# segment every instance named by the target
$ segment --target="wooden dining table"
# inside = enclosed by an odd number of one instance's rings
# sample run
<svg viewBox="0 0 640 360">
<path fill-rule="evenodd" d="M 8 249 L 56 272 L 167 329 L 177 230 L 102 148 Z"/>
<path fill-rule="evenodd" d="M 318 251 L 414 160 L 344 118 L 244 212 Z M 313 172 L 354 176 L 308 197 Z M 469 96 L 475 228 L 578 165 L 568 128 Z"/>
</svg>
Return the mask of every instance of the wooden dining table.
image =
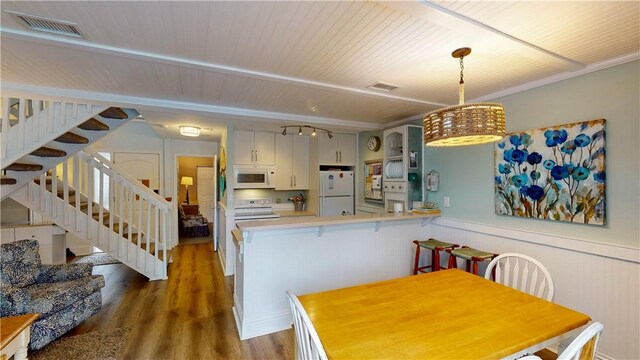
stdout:
<svg viewBox="0 0 640 360">
<path fill-rule="evenodd" d="M 527 352 L 532 352 L 576 335 L 590 320 L 589 316 L 458 269 L 451 269 L 300 296 L 299 299 L 309 316 L 330 359 L 485 359 L 516 358 Z"/>
</svg>

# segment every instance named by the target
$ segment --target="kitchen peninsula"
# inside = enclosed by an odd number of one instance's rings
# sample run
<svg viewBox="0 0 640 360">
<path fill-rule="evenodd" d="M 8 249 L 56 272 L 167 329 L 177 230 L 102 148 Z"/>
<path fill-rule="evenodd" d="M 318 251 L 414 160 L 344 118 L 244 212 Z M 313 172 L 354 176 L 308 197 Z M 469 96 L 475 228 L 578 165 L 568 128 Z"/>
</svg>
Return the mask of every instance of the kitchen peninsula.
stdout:
<svg viewBox="0 0 640 360">
<path fill-rule="evenodd" d="M 235 249 L 234 306 L 233 310 L 240 338 L 246 339 L 287 329 L 293 323 L 284 291 L 291 290 L 297 294 L 304 294 L 411 275 L 413 250 L 411 240 L 428 238 L 428 225 L 433 217 L 441 215 L 436 211 L 428 214 L 371 214 L 344 216 L 288 218 L 268 221 L 253 221 L 238 223 L 238 229 L 232 231 Z"/>
</svg>

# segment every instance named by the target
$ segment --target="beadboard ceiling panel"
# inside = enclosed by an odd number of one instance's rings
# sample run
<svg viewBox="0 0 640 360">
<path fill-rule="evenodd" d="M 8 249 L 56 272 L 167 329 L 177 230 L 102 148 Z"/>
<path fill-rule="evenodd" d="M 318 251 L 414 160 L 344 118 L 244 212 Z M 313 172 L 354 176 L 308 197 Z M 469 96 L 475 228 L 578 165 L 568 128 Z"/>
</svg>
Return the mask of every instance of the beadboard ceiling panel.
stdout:
<svg viewBox="0 0 640 360">
<path fill-rule="evenodd" d="M 50 92 L 69 93 L 82 97 L 114 99 L 149 109 L 147 120 L 173 128 L 168 119 L 178 116 L 160 116 L 161 109 L 150 111 L 153 103 L 166 110 L 172 106 L 186 113 L 191 108 L 216 114 L 201 121 L 275 122 L 321 123 L 343 129 L 369 130 L 420 117 L 425 112 L 457 102 L 458 62 L 449 55 L 457 47 L 468 46 L 474 50 L 465 60 L 466 100 L 487 99 L 638 58 L 640 53 L 639 2 L 574 2 L 380 1 L 235 1 L 79 2 L 3 1 L 1 17 L 2 87 L 55 88 Z M 28 30 L 7 10 L 77 23 L 84 39 L 72 39 Z M 379 80 L 399 87 L 388 93 L 366 88 Z"/>
<path fill-rule="evenodd" d="M 584 64 L 590 64 L 622 56 L 637 51 L 640 43 L 640 1 L 523 1 L 519 2 L 447 1 L 436 1 L 435 3 L 462 15 L 476 20 L 515 37 Z"/>
</svg>

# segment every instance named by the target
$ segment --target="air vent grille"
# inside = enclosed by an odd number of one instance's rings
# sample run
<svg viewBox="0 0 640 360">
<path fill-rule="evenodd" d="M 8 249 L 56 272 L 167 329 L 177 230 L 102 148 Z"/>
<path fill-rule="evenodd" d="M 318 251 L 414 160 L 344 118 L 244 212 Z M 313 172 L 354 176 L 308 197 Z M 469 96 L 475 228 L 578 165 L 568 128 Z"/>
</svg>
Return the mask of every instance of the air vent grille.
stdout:
<svg viewBox="0 0 640 360">
<path fill-rule="evenodd" d="M 19 19 L 22 20 L 27 27 L 32 30 L 40 31 L 73 37 L 82 38 L 82 35 L 79 30 L 77 24 L 69 22 L 30 15 L 8 11 Z"/>
<path fill-rule="evenodd" d="M 392 85 L 387 83 L 377 82 L 369 86 L 369 88 L 382 91 L 389 92 L 398 88 L 398 86 Z"/>
</svg>

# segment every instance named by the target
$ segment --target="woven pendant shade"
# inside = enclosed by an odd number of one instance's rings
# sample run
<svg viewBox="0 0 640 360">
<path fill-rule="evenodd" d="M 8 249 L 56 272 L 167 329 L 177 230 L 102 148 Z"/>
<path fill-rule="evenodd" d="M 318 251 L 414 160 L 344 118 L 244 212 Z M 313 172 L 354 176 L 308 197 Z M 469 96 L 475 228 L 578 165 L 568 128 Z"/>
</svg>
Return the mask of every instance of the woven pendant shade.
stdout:
<svg viewBox="0 0 640 360">
<path fill-rule="evenodd" d="M 496 141 L 502 139 L 505 134 L 505 113 L 503 105 L 498 103 L 464 103 L 463 58 L 471 53 L 471 48 L 459 48 L 452 53 L 452 57 L 460 59 L 459 105 L 456 105 L 433 111 L 425 115 L 423 120 L 424 130 L 424 143 L 428 146 L 460 146 L 482 144 Z"/>
<path fill-rule="evenodd" d="M 497 141 L 503 138 L 505 133 L 505 114 L 503 104 L 495 103 L 470 103 L 468 104 L 456 105 L 434 111 L 424 116 L 424 142 L 429 146 L 459 146 L 480 144 Z"/>
</svg>

